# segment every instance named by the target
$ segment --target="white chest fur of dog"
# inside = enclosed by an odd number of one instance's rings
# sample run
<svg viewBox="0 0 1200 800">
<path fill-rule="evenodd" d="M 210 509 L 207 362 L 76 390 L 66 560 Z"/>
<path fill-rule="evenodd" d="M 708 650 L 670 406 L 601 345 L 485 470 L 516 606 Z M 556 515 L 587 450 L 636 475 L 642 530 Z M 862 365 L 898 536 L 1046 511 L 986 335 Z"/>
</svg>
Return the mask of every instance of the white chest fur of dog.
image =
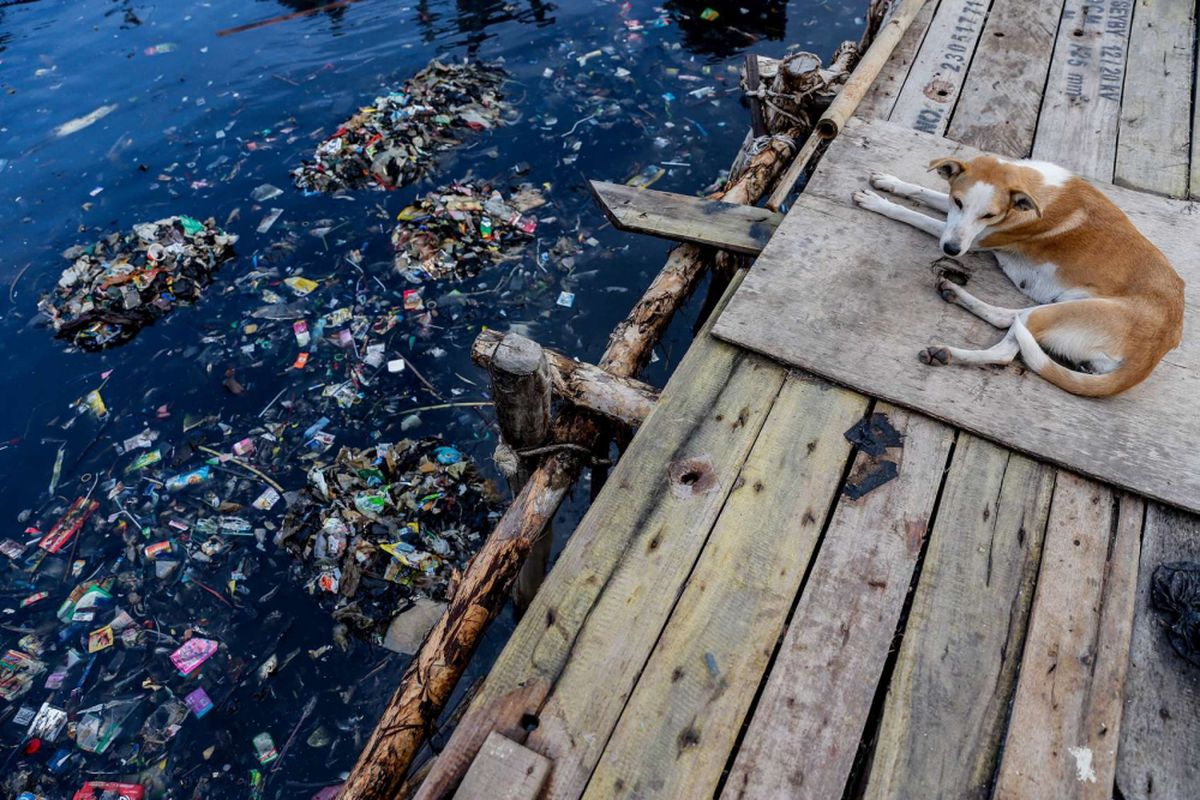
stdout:
<svg viewBox="0 0 1200 800">
<path fill-rule="evenodd" d="M 938 192 L 886 175 L 874 174 L 870 181 L 877 188 L 946 213 L 944 222 L 865 190 L 854 193 L 854 201 L 863 207 L 938 236 L 943 252 L 954 257 L 973 248 L 993 252 L 1002 269 L 1015 286 L 1039 305 L 1020 309 L 1001 308 L 982 301 L 943 277 L 937 284 L 941 296 L 1008 332 L 999 343 L 983 351 L 936 345 L 920 352 L 921 361 L 927 364 L 1009 364 L 1018 353 L 1033 371 L 1065 390 L 1081 395 L 1104 396 L 1122 392 L 1145 379 L 1165 354 L 1181 342 L 1183 316 L 1183 282 L 1160 251 L 1136 230 L 1124 213 L 1096 188 L 1054 164 L 981 156 L 971 160 L 939 159 L 929 165 L 951 184 L 949 193 Z M 1074 370 L 1050 358 L 1048 351 L 1078 367 Z"/>
<path fill-rule="evenodd" d="M 1090 296 L 1086 290 L 1072 289 L 1059 280 L 1057 264 L 1050 262 L 1033 263 L 1020 253 L 997 250 L 994 254 L 1003 272 L 1021 292 L 1041 304 L 1055 303 L 1071 299 L 1084 299 Z"/>
</svg>

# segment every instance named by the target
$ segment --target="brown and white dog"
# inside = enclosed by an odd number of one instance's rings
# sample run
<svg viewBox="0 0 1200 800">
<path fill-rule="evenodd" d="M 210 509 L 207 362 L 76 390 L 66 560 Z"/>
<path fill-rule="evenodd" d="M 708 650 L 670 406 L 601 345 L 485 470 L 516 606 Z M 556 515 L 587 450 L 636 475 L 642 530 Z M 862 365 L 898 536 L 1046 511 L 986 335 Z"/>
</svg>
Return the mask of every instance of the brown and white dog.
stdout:
<svg viewBox="0 0 1200 800">
<path fill-rule="evenodd" d="M 926 364 L 1009 364 L 1018 353 L 1034 372 L 1069 392 L 1090 396 L 1109 396 L 1125 390 L 1144 380 L 1166 353 L 1181 343 L 1185 285 L 1165 257 L 1102 192 L 1063 168 L 1045 162 L 1009 160 L 993 156 L 982 156 L 966 161 L 943 157 L 929 165 L 949 182 L 949 194 L 936 192 L 881 173 L 870 176 L 873 187 L 916 201 L 948 215 L 944 222 L 864 190 L 852 195 L 858 205 L 937 236 L 946 255 L 956 256 L 973 248 L 992 251 L 1012 283 L 1040 305 L 1021 309 L 1000 308 L 981 301 L 944 277 L 937 283 L 940 295 L 1008 333 L 997 345 L 981 351 L 935 345 L 920 352 Z M 1073 370 L 1048 357 L 1046 350 L 1079 367 Z"/>
</svg>

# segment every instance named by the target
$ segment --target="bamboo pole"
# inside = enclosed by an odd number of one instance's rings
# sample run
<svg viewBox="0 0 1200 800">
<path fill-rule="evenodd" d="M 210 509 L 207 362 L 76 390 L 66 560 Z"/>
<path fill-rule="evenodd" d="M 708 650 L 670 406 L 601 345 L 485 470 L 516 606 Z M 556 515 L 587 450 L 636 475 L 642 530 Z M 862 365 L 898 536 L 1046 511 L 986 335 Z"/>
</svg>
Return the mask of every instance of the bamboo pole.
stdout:
<svg viewBox="0 0 1200 800">
<path fill-rule="evenodd" d="M 778 210 L 786 201 L 820 144 L 837 136 L 847 120 L 855 111 L 903 36 L 925 4 L 926 0 L 901 0 L 894 13 L 880 28 L 877 36 L 864 53 L 840 92 L 817 122 L 814 133 L 805 144 L 770 196 L 766 206 L 772 210 Z"/>
</svg>

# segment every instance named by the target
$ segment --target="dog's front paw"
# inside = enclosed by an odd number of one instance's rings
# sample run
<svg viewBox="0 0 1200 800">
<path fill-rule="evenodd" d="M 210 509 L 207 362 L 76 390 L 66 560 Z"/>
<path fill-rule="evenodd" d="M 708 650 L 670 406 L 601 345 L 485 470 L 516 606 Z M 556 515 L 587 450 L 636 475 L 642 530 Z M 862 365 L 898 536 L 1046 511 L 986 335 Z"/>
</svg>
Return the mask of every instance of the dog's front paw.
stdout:
<svg viewBox="0 0 1200 800">
<path fill-rule="evenodd" d="M 957 303 L 959 299 L 958 288 L 952 281 L 945 277 L 940 277 L 937 282 L 936 287 L 939 294 L 943 300 L 949 303 Z"/>
<path fill-rule="evenodd" d="M 878 212 L 889 205 L 889 201 L 885 199 L 873 192 L 866 190 L 859 190 L 852 193 L 852 198 L 856 204 L 865 209 Z"/>
<path fill-rule="evenodd" d="M 924 364 L 932 366 L 944 366 L 950 364 L 951 358 L 950 352 L 946 347 L 927 347 L 919 353 L 919 358 Z"/>
<path fill-rule="evenodd" d="M 889 174 L 883 173 L 875 172 L 870 175 L 870 182 L 872 186 L 883 191 L 892 193 L 896 193 L 903 182 L 898 178 Z"/>
</svg>

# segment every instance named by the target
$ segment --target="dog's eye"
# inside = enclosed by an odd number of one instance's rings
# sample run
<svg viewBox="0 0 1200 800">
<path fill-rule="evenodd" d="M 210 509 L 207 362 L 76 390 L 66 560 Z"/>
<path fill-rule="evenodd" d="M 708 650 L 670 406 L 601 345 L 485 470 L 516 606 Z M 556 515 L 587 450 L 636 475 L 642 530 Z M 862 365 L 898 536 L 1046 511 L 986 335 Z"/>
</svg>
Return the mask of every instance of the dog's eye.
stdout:
<svg viewBox="0 0 1200 800">
<path fill-rule="evenodd" d="M 953 201 L 956 207 L 960 210 L 964 207 L 960 199 L 956 198 L 953 198 Z"/>
</svg>

